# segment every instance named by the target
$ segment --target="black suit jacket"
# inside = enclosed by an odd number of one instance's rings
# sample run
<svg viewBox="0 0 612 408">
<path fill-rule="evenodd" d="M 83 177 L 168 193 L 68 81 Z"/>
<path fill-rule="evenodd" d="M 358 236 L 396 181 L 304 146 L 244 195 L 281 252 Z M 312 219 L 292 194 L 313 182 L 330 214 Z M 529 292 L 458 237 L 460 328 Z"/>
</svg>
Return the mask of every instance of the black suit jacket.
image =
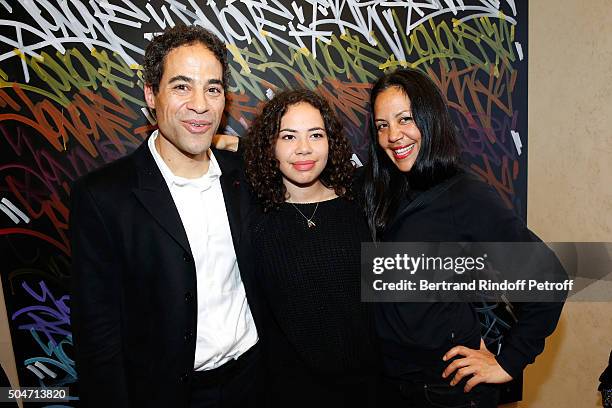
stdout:
<svg viewBox="0 0 612 408">
<path fill-rule="evenodd" d="M 196 271 L 193 258 L 185 231 L 169 190 L 145 142 L 133 153 L 85 176 L 74 184 L 71 194 L 71 234 L 73 267 L 72 318 L 81 405 L 91 407 L 177 407 L 186 406 L 194 363 L 197 314 Z M 235 153 L 214 150 L 222 171 L 221 184 L 236 253 L 239 254 L 241 223 L 251 204 L 242 181 L 241 158 Z M 257 321 L 250 279 L 242 276 L 253 315 Z M 245 261 L 238 255 L 239 267 Z"/>
</svg>

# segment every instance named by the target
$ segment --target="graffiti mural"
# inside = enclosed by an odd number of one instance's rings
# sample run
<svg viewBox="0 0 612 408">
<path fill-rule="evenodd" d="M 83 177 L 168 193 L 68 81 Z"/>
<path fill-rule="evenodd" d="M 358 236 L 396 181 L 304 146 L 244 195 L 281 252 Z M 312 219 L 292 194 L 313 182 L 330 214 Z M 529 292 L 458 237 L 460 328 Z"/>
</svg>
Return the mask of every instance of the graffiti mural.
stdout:
<svg viewBox="0 0 612 408">
<path fill-rule="evenodd" d="M 199 24 L 211 30 L 226 42 L 231 69 L 225 132 L 242 136 L 263 104 L 279 89 L 300 86 L 317 90 L 333 104 L 344 123 L 358 161 L 366 163 L 367 142 L 369 85 L 384 71 L 398 67 L 412 67 L 427 73 L 444 93 L 460 133 L 465 166 L 492 185 L 506 204 L 524 217 L 526 213 L 527 122 L 527 2 L 483 0 L 368 1 L 186 0 L 145 1 L 113 0 L 33 0 L 18 2 L 0 0 L 0 247 L 2 255 L 1 272 L 21 386 L 67 386 L 79 383 L 74 363 L 70 322 L 70 254 L 68 230 L 70 185 L 76 178 L 135 149 L 156 126 L 143 100 L 141 62 L 147 42 L 157 33 L 176 24 Z M 76 406 L 73 400 L 64 406 Z"/>
</svg>

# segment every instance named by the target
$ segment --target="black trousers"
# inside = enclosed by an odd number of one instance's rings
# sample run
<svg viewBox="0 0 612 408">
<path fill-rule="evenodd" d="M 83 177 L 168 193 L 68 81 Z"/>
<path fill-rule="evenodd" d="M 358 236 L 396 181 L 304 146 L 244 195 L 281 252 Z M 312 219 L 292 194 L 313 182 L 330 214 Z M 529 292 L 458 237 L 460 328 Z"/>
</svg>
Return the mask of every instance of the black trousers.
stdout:
<svg viewBox="0 0 612 408">
<path fill-rule="evenodd" d="M 275 373 L 271 375 L 266 390 L 267 397 L 266 402 L 268 408 L 376 408 L 380 406 L 377 402 L 377 378 L 374 374 L 370 375 L 364 375 L 342 381 L 335 377 L 331 378 L 313 374 L 303 373 L 297 367 L 295 371 L 289 370 L 283 373 Z"/>
<path fill-rule="evenodd" d="M 478 384 L 468 394 L 463 391 L 466 379 L 454 386 L 450 386 L 448 381 L 427 376 L 402 381 L 394 380 L 385 380 L 381 388 L 381 406 L 392 408 L 398 407 L 405 408 L 497 408 L 499 399 L 499 387 L 494 384 Z"/>
<path fill-rule="evenodd" d="M 230 361 L 221 366 L 214 369 L 194 373 L 191 385 L 191 391 L 190 408 L 259 408 L 264 406 L 262 395 L 263 383 L 263 370 L 261 354 L 259 345 L 255 345 L 248 351 L 235 360 Z"/>
</svg>

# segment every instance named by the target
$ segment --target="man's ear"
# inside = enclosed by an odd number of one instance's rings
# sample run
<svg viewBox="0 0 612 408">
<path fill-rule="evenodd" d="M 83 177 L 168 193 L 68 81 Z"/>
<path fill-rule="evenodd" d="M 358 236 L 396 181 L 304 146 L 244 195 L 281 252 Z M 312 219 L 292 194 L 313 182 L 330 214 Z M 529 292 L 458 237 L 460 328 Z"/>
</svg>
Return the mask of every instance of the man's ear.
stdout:
<svg viewBox="0 0 612 408">
<path fill-rule="evenodd" d="M 144 87 L 144 92 L 145 100 L 147 104 L 150 109 L 155 109 L 155 97 L 152 86 L 149 84 L 145 84 Z"/>
</svg>

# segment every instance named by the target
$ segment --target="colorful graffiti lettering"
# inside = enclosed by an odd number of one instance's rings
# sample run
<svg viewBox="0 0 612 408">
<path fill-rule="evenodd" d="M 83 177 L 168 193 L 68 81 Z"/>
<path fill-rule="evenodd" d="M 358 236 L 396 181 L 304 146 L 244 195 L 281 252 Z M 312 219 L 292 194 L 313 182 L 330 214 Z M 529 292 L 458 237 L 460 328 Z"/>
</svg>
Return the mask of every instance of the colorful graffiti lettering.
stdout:
<svg viewBox="0 0 612 408">
<path fill-rule="evenodd" d="M 57 299 L 52 293 L 44 281 L 38 281 L 38 288 L 32 288 L 27 282 L 22 282 L 21 286 L 33 304 L 19 309 L 12 314 L 11 320 L 15 322 L 17 329 L 28 332 L 35 343 L 40 354 L 23 360 L 27 370 L 36 376 L 41 387 L 49 383 L 55 386 L 63 386 L 75 382 L 77 378 L 74 362 L 66 353 L 71 351 L 72 343 L 72 336 L 70 326 L 70 318 L 69 295 L 64 295 Z"/>
<path fill-rule="evenodd" d="M 0 0 L 0 159 L 0 245 L 9 273 L 2 273 L 12 333 L 19 333 L 20 342 L 16 347 L 22 385 L 67 385 L 79 380 L 72 357 L 69 298 L 66 282 L 70 274 L 70 250 L 68 237 L 70 185 L 77 178 L 136 149 L 155 127 L 155 119 L 143 101 L 142 59 L 147 42 L 157 33 L 177 24 L 199 24 L 211 30 L 226 43 L 230 65 L 225 132 L 243 135 L 268 98 L 280 89 L 297 86 L 313 89 L 325 97 L 339 114 L 355 151 L 354 161 L 366 163 L 369 144 L 369 91 L 372 83 L 383 71 L 407 66 L 428 74 L 443 93 L 461 137 L 460 142 L 467 168 L 494 187 L 507 205 L 525 216 L 527 135 L 526 110 L 527 5 L 513 0 L 492 1 L 480 0 L 411 1 L 397 2 L 348 0 L 342 2 L 322 0 L 304 2 L 269 0 L 252 1 L 154 0 L 139 3 L 126 0 L 36 0 L 12 3 Z"/>
</svg>

